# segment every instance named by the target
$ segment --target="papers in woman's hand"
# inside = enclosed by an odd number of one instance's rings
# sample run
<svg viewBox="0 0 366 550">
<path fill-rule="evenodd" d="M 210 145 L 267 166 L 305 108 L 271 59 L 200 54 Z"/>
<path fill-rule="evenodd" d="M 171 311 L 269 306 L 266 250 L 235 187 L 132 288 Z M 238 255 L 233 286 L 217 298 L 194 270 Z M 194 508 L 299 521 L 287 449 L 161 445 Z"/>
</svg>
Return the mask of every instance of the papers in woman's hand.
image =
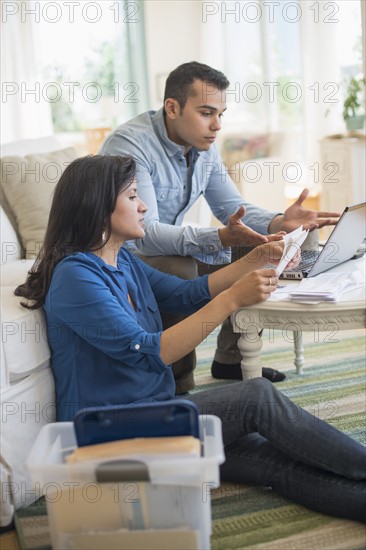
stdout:
<svg viewBox="0 0 366 550">
<path fill-rule="evenodd" d="M 280 276 L 289 262 L 290 262 L 295 255 L 297 251 L 299 251 L 301 246 L 305 240 L 308 234 L 308 230 L 304 230 L 302 225 L 295 230 L 290 233 L 285 235 L 284 238 L 285 244 L 282 256 L 280 262 L 276 268 L 277 276 Z"/>
<path fill-rule="evenodd" d="M 307 279 L 303 279 L 296 289 L 289 293 L 289 298 L 291 301 L 311 303 L 322 301 L 337 301 L 342 294 L 360 288 L 364 285 L 363 275 L 359 270 L 352 273 L 333 273 L 335 274 L 326 273 L 320 274 L 315 277 Z"/>
</svg>

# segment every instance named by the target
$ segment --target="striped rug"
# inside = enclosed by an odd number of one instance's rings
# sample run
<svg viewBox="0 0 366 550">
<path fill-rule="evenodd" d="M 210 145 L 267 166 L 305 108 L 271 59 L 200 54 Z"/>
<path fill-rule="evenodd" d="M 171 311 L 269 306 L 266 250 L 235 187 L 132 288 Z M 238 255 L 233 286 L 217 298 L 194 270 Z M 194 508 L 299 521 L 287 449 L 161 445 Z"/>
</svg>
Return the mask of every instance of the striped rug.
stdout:
<svg viewBox="0 0 366 550">
<path fill-rule="evenodd" d="M 286 372 L 287 379 L 275 386 L 299 405 L 338 428 L 366 445 L 365 346 L 365 331 L 304 334 L 305 356 L 304 375 L 298 376 L 293 365 L 294 352 L 291 333 L 285 334 L 278 331 L 274 333 L 263 332 L 262 360 L 263 365 Z M 213 527 L 212 550 L 244 549 L 259 550 L 353 550 L 366 549 L 366 528 L 360 523 L 332 518 L 318 513 L 312 512 L 301 506 L 296 505 L 273 493 L 270 489 L 223 483 L 220 488 L 212 492 L 212 507 Z M 216 336 L 211 335 L 199 348 L 196 376 L 197 390 L 206 389 L 226 382 L 213 380 L 210 375 L 210 368 Z"/>
<path fill-rule="evenodd" d="M 365 331 L 333 332 L 304 334 L 305 354 L 304 375 L 298 376 L 293 365 L 293 346 L 291 333 L 262 333 L 263 347 L 262 354 L 263 364 L 286 372 L 287 379 L 276 386 L 298 404 L 366 445 L 365 348 Z M 333 518 L 316 513 L 294 504 L 275 494 L 270 489 L 225 483 L 212 492 L 213 533 L 211 542 L 213 550 L 248 549 L 257 550 L 366 550 L 366 529 L 362 524 Z M 22 548 L 48 550 L 50 542 L 44 501 L 39 501 L 32 506 L 16 513 L 16 525 Z M 211 378 L 210 367 L 215 347 L 216 335 L 212 334 L 198 347 L 198 366 L 196 372 L 197 391 L 225 383 L 230 385 L 231 381 L 218 381 Z"/>
</svg>

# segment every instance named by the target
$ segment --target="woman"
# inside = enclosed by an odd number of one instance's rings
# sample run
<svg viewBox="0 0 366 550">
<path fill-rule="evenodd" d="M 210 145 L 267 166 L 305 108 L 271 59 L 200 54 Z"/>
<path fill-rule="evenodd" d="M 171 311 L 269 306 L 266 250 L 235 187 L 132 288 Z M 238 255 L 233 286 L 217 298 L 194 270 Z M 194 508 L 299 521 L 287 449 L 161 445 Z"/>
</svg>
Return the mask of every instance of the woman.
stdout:
<svg viewBox="0 0 366 550">
<path fill-rule="evenodd" d="M 56 387 L 58 420 L 71 420 L 76 412 L 83 407 L 174 399 L 174 379 L 169 365 L 193 349 L 232 312 L 241 307 L 257 303 L 268 298 L 278 282 L 274 268 L 265 268 L 269 263 L 276 264 L 282 255 L 283 241 L 264 244 L 236 262 L 210 275 L 189 282 L 160 272 L 143 263 L 122 246 L 127 240 L 143 238 L 145 205 L 136 194 L 135 163 L 130 157 L 96 156 L 77 159 L 65 171 L 56 187 L 43 249 L 25 284 L 18 287 L 16 294 L 35 301 L 25 307 L 45 309 Z M 344 518 L 365 521 L 366 480 L 366 452 L 364 447 L 294 404 L 265 379 L 257 378 L 188 396 L 204 414 L 213 414 L 221 417 L 226 458 L 221 470 L 222 480 L 270 486 L 282 495 L 314 510 Z M 192 315 L 180 323 L 162 332 L 160 311 L 170 312 L 177 310 Z"/>
</svg>

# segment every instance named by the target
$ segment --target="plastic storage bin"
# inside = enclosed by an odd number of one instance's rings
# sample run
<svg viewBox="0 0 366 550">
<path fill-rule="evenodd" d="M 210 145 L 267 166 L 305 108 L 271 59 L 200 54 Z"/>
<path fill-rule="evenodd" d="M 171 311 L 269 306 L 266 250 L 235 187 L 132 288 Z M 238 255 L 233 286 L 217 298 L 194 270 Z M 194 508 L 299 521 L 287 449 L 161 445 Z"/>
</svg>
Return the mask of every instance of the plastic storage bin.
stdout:
<svg viewBox="0 0 366 550">
<path fill-rule="evenodd" d="M 66 464 L 63 457 L 77 446 L 72 421 L 48 424 L 42 428 L 34 444 L 27 462 L 33 480 L 37 487 L 46 497 L 53 549 L 104 549 L 114 548 L 179 549 L 186 550 L 190 548 L 210 549 L 211 509 L 210 490 L 219 486 L 219 466 L 224 460 L 220 419 L 211 415 L 200 416 L 200 428 L 203 451 L 201 457 L 178 458 L 165 456 L 147 458 L 142 465 L 149 475 L 140 479 L 132 462 L 131 477 L 116 478 L 112 477 L 103 478 L 96 463 Z M 122 460 L 128 473 L 129 461 L 139 460 L 141 465 L 141 457 L 128 456 L 128 460 Z"/>
</svg>

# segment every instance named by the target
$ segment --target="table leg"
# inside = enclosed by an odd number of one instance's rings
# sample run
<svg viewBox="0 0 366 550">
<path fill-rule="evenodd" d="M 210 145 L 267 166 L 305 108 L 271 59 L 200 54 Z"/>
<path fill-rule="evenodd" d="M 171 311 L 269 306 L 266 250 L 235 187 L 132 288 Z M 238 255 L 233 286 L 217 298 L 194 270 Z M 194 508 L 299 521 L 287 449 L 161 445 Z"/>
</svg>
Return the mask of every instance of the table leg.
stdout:
<svg viewBox="0 0 366 550">
<path fill-rule="evenodd" d="M 304 359 L 304 352 L 303 339 L 301 330 L 294 332 L 294 349 L 295 355 L 294 364 L 299 375 L 303 373 L 303 367 L 305 362 Z"/>
<path fill-rule="evenodd" d="M 253 378 L 262 377 L 262 366 L 260 354 L 263 344 L 262 340 L 254 326 L 250 326 L 245 332 L 242 332 L 238 342 L 238 347 L 242 357 L 241 365 L 243 380 L 247 380 Z"/>
</svg>

